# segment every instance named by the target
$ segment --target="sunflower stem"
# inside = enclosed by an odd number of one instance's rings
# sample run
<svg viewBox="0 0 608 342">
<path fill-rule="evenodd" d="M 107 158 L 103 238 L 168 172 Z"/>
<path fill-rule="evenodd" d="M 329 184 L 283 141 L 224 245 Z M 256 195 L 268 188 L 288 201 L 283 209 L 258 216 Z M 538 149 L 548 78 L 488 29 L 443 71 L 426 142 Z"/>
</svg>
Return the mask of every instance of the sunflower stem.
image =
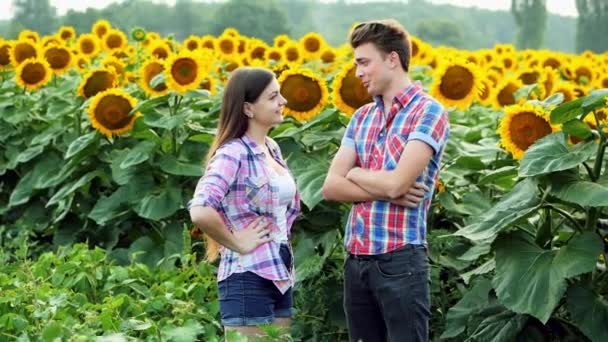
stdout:
<svg viewBox="0 0 608 342">
<path fill-rule="evenodd" d="M 555 211 L 561 215 L 563 217 L 572 223 L 576 230 L 581 233 L 584 231 L 582 226 L 574 219 L 570 213 L 551 204 L 545 204 L 540 207 L 544 208 L 548 208 Z"/>
</svg>

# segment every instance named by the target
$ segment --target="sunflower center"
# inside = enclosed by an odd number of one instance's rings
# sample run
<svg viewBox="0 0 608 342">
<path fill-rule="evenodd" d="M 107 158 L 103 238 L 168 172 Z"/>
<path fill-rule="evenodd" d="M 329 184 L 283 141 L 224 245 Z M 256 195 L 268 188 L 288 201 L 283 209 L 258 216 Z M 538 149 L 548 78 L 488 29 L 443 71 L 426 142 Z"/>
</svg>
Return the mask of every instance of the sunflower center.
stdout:
<svg viewBox="0 0 608 342">
<path fill-rule="evenodd" d="M 84 87 L 84 94 L 86 98 L 89 98 L 104 90 L 112 88 L 115 78 L 114 74 L 106 71 L 97 71 L 90 76 L 86 83 Z"/>
<path fill-rule="evenodd" d="M 220 47 L 221 51 L 225 54 L 231 54 L 234 50 L 234 45 L 232 41 L 228 40 L 222 40 L 220 43 Z"/>
<path fill-rule="evenodd" d="M 343 101 L 349 106 L 356 109 L 367 103 L 371 102 L 372 100 L 371 96 L 367 92 L 361 81 L 357 78 L 355 73 L 357 69 L 351 68 L 345 76 L 342 81 L 342 85 L 340 89 L 339 88 L 339 93 Z"/>
<path fill-rule="evenodd" d="M 320 50 L 321 45 L 319 40 L 315 38 L 307 38 L 309 39 L 306 39 L 304 46 L 305 45 L 307 51 L 312 52 L 316 52 Z"/>
<path fill-rule="evenodd" d="M 585 67 L 580 67 L 576 69 L 576 78 L 579 83 L 580 83 L 581 78 L 585 77 L 588 81 L 591 80 L 593 75 L 592 74 L 591 70 Z"/>
<path fill-rule="evenodd" d="M 200 87 L 202 89 L 209 90 L 210 92 L 211 88 L 211 84 L 209 80 L 205 79 L 201 82 Z"/>
<path fill-rule="evenodd" d="M 96 28 L 95 32 L 98 37 L 100 37 L 104 36 L 107 32 L 108 28 L 104 26 L 100 26 Z"/>
<path fill-rule="evenodd" d="M 36 84 L 44 79 L 46 75 L 46 71 L 44 67 L 41 63 L 28 63 L 24 68 L 21 77 L 25 84 L 32 85 Z"/>
<path fill-rule="evenodd" d="M 192 83 L 196 79 L 198 70 L 197 65 L 195 61 L 189 58 L 181 58 L 176 60 L 172 67 L 171 73 L 176 82 L 181 85 L 187 85 Z"/>
<path fill-rule="evenodd" d="M 504 59 L 503 60 L 503 65 L 506 67 L 504 68 L 510 69 L 513 65 L 513 60 L 510 58 L 506 58 Z"/>
<path fill-rule="evenodd" d="M 46 51 L 45 58 L 49 63 L 52 69 L 59 70 L 57 69 L 62 69 L 69 65 L 71 59 L 71 55 L 67 50 L 60 48 L 52 48 Z"/>
<path fill-rule="evenodd" d="M 106 39 L 106 43 L 107 45 L 110 49 L 119 48 L 122 46 L 123 42 L 122 38 L 120 35 L 116 34 L 110 34 Z"/>
<path fill-rule="evenodd" d="M 531 71 L 533 72 L 525 72 L 521 74 L 519 78 L 524 84 L 529 85 L 537 83 L 538 80 L 540 76 L 539 72 L 535 71 Z"/>
<path fill-rule="evenodd" d="M 442 78 L 440 86 L 440 93 L 451 100 L 461 100 L 471 93 L 474 82 L 474 77 L 471 71 L 464 67 L 456 65 L 448 68 Z"/>
<path fill-rule="evenodd" d="M 281 55 L 280 53 L 276 51 L 273 51 L 269 53 L 269 59 L 273 60 L 278 61 L 281 59 Z"/>
<path fill-rule="evenodd" d="M 207 40 L 203 42 L 202 46 L 205 48 L 210 49 L 214 49 L 214 46 L 213 41 Z"/>
<path fill-rule="evenodd" d="M 324 63 L 332 63 L 335 59 L 336 56 L 335 55 L 333 52 L 328 50 L 329 51 L 325 51 L 322 55 L 321 58 Z"/>
<path fill-rule="evenodd" d="M 606 78 L 604 78 L 601 83 L 603 88 L 608 88 L 608 77 Z M 2 60 L 0 56 L 0 61 Z M 1 61 L 0 64 L 2 64 Z M 1 56 L 1 52 L 0 54 Z"/>
<path fill-rule="evenodd" d="M 9 47 L 8 45 L 4 45 L 0 47 L 0 66 L 5 66 L 9 64 L 10 64 Z"/>
<path fill-rule="evenodd" d="M 287 100 L 287 107 L 299 112 L 306 112 L 312 110 L 318 104 L 322 97 L 322 92 L 318 83 L 311 78 L 303 75 L 292 75 L 286 79 L 283 83 L 281 91 Z"/>
<path fill-rule="evenodd" d="M 515 97 L 514 95 L 518 88 L 517 87 L 514 83 L 508 83 L 506 86 L 501 89 L 497 96 L 497 100 L 500 105 L 502 106 L 511 105 L 515 103 Z"/>
<path fill-rule="evenodd" d="M 512 118 L 509 129 L 513 143 L 520 149 L 524 151 L 537 140 L 551 133 L 552 129 L 548 122 L 534 113 L 530 112 L 524 112 L 517 115 Z"/>
<path fill-rule="evenodd" d="M 187 44 L 187 49 L 191 51 L 196 50 L 198 47 L 198 43 L 196 41 L 192 40 L 189 40 Z"/>
<path fill-rule="evenodd" d="M 543 67 L 549 66 L 550 67 L 554 69 L 557 69 L 561 64 L 558 60 L 552 57 L 548 57 L 543 63 Z"/>
<path fill-rule="evenodd" d="M 81 51 L 82 53 L 86 54 L 90 54 L 94 52 L 95 48 L 95 44 L 90 40 L 83 40 L 80 45 Z"/>
<path fill-rule="evenodd" d="M 297 61 L 299 57 L 299 53 L 297 49 L 298 48 L 292 47 L 290 48 L 289 48 L 285 51 L 287 60 L 291 62 L 296 61 Z"/>
<path fill-rule="evenodd" d="M 149 85 L 152 79 L 157 75 L 162 72 L 164 68 L 163 68 L 162 64 L 158 63 L 153 63 L 146 66 L 145 73 L 144 81 L 145 81 L 147 85 Z M 160 84 L 153 88 L 154 91 L 158 91 L 160 92 L 166 90 L 167 88 L 166 84 L 164 82 Z"/>
<path fill-rule="evenodd" d="M 111 130 L 117 130 L 126 127 L 131 122 L 132 118 L 128 114 L 132 108 L 128 100 L 120 96 L 113 95 L 109 95 L 102 98 L 95 109 L 95 119 L 104 127 Z"/>
<path fill-rule="evenodd" d="M 419 48 L 417 43 L 413 41 L 411 43 L 411 53 L 412 57 L 413 57 L 417 56 L 419 52 Z"/>
<path fill-rule="evenodd" d="M 152 54 L 156 57 L 160 59 L 166 59 L 169 55 L 168 51 L 165 48 L 161 47 L 156 47 L 152 52 Z"/>
<path fill-rule="evenodd" d="M 14 47 L 15 51 L 15 58 L 17 63 L 21 63 L 23 61 L 28 58 L 35 57 L 37 56 L 36 49 L 32 46 L 29 44 L 19 44 Z"/>
<path fill-rule="evenodd" d="M 61 32 L 61 39 L 66 40 L 72 38 L 72 33 L 70 31 L 66 30 L 65 30 Z"/>
<path fill-rule="evenodd" d="M 252 59 L 263 59 L 264 57 L 265 52 L 265 48 L 263 47 L 256 47 L 251 51 L 250 55 Z"/>
</svg>

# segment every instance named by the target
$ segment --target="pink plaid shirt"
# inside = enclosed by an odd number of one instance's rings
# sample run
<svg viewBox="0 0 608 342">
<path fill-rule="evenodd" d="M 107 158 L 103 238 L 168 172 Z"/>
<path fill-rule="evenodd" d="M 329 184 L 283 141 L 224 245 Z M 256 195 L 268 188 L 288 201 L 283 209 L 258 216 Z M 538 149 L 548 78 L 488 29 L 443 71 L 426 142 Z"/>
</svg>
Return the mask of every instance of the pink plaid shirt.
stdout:
<svg viewBox="0 0 608 342">
<path fill-rule="evenodd" d="M 279 205 L 278 188 L 270 183 L 268 171 L 264 165 L 264 153 L 261 147 L 246 135 L 239 139 L 234 139 L 220 146 L 208 164 L 204 174 L 199 181 L 192 199 L 188 204 L 188 209 L 197 206 L 208 206 L 218 211 L 228 229 L 232 231 L 244 229 L 259 216 L 265 216 L 271 221 L 270 228 L 273 233 L 280 229 L 272 209 Z M 233 273 L 250 271 L 262 277 L 273 281 L 279 290 L 284 294 L 294 283 L 294 271 L 286 268 L 279 254 L 280 243 L 274 240 L 259 246 L 251 253 L 242 255 L 222 246 L 220 250 L 221 256 L 218 273 L 218 281 L 224 280 Z M 300 196 L 297 192 L 287 209 L 286 228 L 289 237 L 292 225 L 300 211 Z M 275 140 L 267 138 L 266 143 L 273 158 L 281 165 L 288 169 Z"/>
</svg>

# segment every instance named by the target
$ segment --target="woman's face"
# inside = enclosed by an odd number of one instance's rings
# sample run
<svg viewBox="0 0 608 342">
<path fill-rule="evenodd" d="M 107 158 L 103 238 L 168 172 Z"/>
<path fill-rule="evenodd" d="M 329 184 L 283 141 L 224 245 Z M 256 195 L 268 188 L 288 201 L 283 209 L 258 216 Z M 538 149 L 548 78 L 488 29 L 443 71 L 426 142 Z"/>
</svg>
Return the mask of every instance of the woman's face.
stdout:
<svg viewBox="0 0 608 342">
<path fill-rule="evenodd" d="M 260 126 L 271 127 L 282 122 L 283 120 L 283 114 L 282 116 L 283 107 L 287 102 L 285 98 L 280 93 L 280 86 L 275 77 L 264 90 L 255 103 L 246 103 L 245 107 L 246 113 L 250 117 L 252 116 L 251 120 Z"/>
</svg>

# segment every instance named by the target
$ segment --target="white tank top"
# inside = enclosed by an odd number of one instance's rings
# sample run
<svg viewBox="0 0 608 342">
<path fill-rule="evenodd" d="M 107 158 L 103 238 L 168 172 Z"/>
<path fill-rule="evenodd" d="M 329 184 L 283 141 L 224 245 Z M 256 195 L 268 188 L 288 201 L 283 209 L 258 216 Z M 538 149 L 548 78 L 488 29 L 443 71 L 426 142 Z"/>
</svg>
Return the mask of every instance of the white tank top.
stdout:
<svg viewBox="0 0 608 342">
<path fill-rule="evenodd" d="M 287 220 L 287 209 L 296 193 L 296 185 L 293 179 L 289 173 L 285 172 L 281 175 L 271 172 L 270 179 L 271 184 L 278 189 L 279 205 L 273 208 L 273 214 L 279 228 L 279 232 L 275 233 L 274 240 L 281 243 L 282 242 L 287 243 L 288 238 L 287 225 L 286 218 Z"/>
</svg>

